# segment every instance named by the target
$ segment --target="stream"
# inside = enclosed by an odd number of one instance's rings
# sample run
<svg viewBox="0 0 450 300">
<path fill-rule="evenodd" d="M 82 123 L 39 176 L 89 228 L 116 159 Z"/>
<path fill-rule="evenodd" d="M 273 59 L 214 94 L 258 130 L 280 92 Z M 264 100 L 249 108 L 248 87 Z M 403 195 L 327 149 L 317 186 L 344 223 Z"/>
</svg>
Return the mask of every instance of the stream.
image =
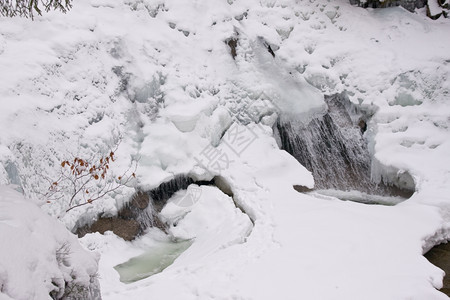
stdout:
<svg viewBox="0 0 450 300">
<path fill-rule="evenodd" d="M 115 270 L 119 273 L 121 282 L 126 283 L 131 283 L 148 277 L 161 272 L 169 266 L 186 250 L 192 245 L 192 241 L 182 241 L 180 242 L 159 242 L 140 255 L 132 258 L 125 262 L 114 267 Z"/>
<path fill-rule="evenodd" d="M 372 205 L 376 205 L 393 206 L 406 200 L 407 198 L 400 196 L 388 196 L 368 194 L 363 192 L 357 191 L 346 191 L 329 189 L 325 190 L 316 190 L 305 193 L 320 199 L 331 200 L 336 198 L 343 201 L 350 201 L 359 203 L 364 204 Z"/>
</svg>

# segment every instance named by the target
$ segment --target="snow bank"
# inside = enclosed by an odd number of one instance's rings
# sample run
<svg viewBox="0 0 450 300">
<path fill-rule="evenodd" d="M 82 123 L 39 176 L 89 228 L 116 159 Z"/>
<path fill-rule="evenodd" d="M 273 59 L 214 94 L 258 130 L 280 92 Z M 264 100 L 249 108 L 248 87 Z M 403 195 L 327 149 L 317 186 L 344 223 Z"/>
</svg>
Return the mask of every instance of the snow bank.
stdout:
<svg viewBox="0 0 450 300">
<path fill-rule="evenodd" d="M 188 213 L 184 209 L 169 201 L 166 207 L 162 210 L 161 215 L 171 226 L 169 230 L 171 235 L 176 239 L 187 240 L 194 239 L 195 241 L 186 255 L 195 255 L 201 257 L 217 250 L 221 248 L 225 248 L 237 243 L 243 243 L 250 233 L 253 226 L 249 218 L 241 211 L 235 205 L 232 198 L 224 194 L 214 187 L 202 186 L 200 196 L 194 204 L 190 207 Z M 215 235 L 215 242 L 208 241 Z M 174 208 L 178 208 L 178 213 L 173 212 Z M 211 249 L 214 245 L 215 249 Z"/>
<path fill-rule="evenodd" d="M 40 208 L 24 199 L 22 195 L 9 186 L 0 186 L 0 234 L 2 241 L 0 248 L 0 297 L 16 299 L 50 299 L 50 294 L 55 299 L 100 299 L 100 288 L 98 282 L 97 265 L 98 257 L 82 248 L 74 235 L 67 231 L 63 224 L 42 212 Z"/>
</svg>

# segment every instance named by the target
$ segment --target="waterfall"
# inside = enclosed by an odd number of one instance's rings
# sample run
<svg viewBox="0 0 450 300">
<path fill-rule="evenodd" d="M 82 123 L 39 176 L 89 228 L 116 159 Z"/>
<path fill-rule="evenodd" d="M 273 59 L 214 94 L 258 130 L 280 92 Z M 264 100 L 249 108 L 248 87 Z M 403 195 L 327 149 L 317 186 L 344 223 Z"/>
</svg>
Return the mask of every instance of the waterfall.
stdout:
<svg viewBox="0 0 450 300">
<path fill-rule="evenodd" d="M 187 175 L 177 175 L 171 180 L 162 183 L 157 187 L 148 191 L 138 191 L 132 196 L 131 200 L 124 205 L 119 211 L 117 216 L 99 216 L 94 223 L 86 225 L 77 224 L 76 228 L 73 230 L 80 237 L 84 236 L 86 233 L 97 232 L 103 233 L 108 230 L 112 231 L 117 235 L 127 240 L 131 240 L 145 232 L 148 227 L 157 227 L 164 231 L 166 230 L 166 225 L 159 219 L 158 214 L 166 203 L 168 199 L 179 190 L 186 189 L 191 183 L 204 184 L 213 184 L 213 181 L 200 181 L 196 182 Z"/>
<path fill-rule="evenodd" d="M 325 113 L 314 118 L 306 124 L 292 118 L 279 118 L 277 125 L 277 134 L 282 148 L 292 155 L 313 174 L 315 182 L 315 189 L 333 189 L 345 191 L 355 190 L 369 194 L 388 195 L 399 195 L 403 193 L 400 189 L 381 183 L 376 183 L 371 180 L 371 158 L 364 135 L 366 128 L 366 123 L 370 117 L 370 112 L 362 110 L 354 104 L 343 94 L 324 96 L 328 108 Z"/>
<path fill-rule="evenodd" d="M 170 198 L 179 190 L 185 189 L 195 181 L 186 175 L 178 175 L 166 182 L 161 183 L 158 187 L 148 191 L 138 191 L 132 198 L 130 202 L 126 203 L 122 209 L 118 212 L 118 217 L 123 219 L 136 221 L 139 225 L 139 230 L 136 235 L 140 235 L 149 227 L 157 227 L 164 231 L 166 228 L 165 224 L 159 219 L 158 214 Z"/>
<path fill-rule="evenodd" d="M 183 175 L 180 175 L 167 182 L 162 183 L 158 187 L 147 192 L 147 193 L 152 201 L 152 205 L 157 212 L 160 212 L 163 207 L 166 203 L 169 198 L 173 196 L 177 191 L 187 188 L 190 184 L 194 183 L 194 180 L 187 176 Z"/>
</svg>

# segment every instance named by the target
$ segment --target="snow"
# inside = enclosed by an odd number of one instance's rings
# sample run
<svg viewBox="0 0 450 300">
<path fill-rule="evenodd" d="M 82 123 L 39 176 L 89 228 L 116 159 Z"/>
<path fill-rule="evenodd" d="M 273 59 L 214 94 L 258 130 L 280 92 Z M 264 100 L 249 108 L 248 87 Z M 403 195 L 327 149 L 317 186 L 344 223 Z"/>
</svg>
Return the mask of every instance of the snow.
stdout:
<svg viewBox="0 0 450 300">
<path fill-rule="evenodd" d="M 198 256 L 199 252 L 205 251 L 205 247 L 201 244 L 207 243 L 203 239 L 209 240 L 212 234 L 216 235 L 221 244 L 216 248 L 226 247 L 239 241 L 243 242 L 245 238 L 251 231 L 252 225 L 250 219 L 237 208 L 230 197 L 224 194 L 216 188 L 204 186 L 200 188 L 200 195 L 196 202 L 190 207 L 190 211 L 186 212 L 181 206 L 181 213 L 174 214 L 173 207 L 179 208 L 178 204 L 173 204 L 169 201 L 166 207 L 162 210 L 161 215 L 163 219 L 171 225 L 170 229 L 170 233 L 175 239 L 186 240 L 196 239 L 193 246 L 200 248 L 196 251 L 193 249 Z"/>
<path fill-rule="evenodd" d="M 0 18 L 0 166 L 0 184 L 20 184 L 24 197 L 7 187 L 0 189 L 2 207 L 0 229 L 5 242 L 0 245 L 0 279 L 8 285 L 0 285 L 0 299 L 46 299 L 52 278 L 63 278 L 68 270 L 58 268 L 54 254 L 57 246 L 68 240 L 74 252 L 73 266 L 84 280 L 96 270 L 96 259 L 82 250 L 72 235 L 42 211 L 61 221 L 70 231 L 80 218 L 88 222 L 102 213 L 113 214 L 133 194 L 134 188 L 151 189 L 181 173 L 200 179 L 220 178 L 232 192 L 232 198 L 214 187 L 201 186 L 201 197 L 187 206 L 176 205 L 190 190 L 177 193 L 162 213 L 171 225 L 169 237 L 154 228 L 133 242 L 125 242 L 111 233 L 87 235 L 80 240 L 85 247 L 100 254 L 99 271 L 103 299 L 147 299 L 149 294 L 158 299 L 444 299 L 448 298 L 435 289 L 442 286 L 443 273 L 421 255 L 433 245 L 449 238 L 450 202 L 450 111 L 448 107 L 450 60 L 449 20 L 442 18 L 432 22 L 422 10 L 412 14 L 401 8 L 367 10 L 349 5 L 348 1 L 283 1 L 78 0 L 66 15 L 52 11 L 34 20 Z M 352 102 L 375 111 L 365 134 L 373 157 L 372 176 L 375 181 L 397 181 L 416 190 L 411 198 L 393 207 L 368 205 L 296 192 L 292 185 L 315 186 L 311 173 L 277 145 L 272 128 L 278 116 L 294 118 L 304 122 L 324 111 L 323 94 L 346 93 Z M 91 157 L 114 149 L 119 139 L 116 163 L 111 165 L 112 174 L 120 174 L 138 159 L 137 183 L 96 203 L 65 213 L 66 202 L 48 202 L 41 196 L 48 188 L 48 180 L 58 176 L 60 162 L 74 156 Z M 122 283 L 113 267 L 145 252 L 159 242 L 170 242 L 170 238 L 191 239 L 194 243 L 163 272 L 131 284 Z M 226 39 L 237 38 L 236 58 L 232 58 Z M 222 158 L 221 165 L 207 159 L 212 153 Z M 26 259 L 13 260 L 15 254 Z M 269 45 L 276 57 L 266 49 Z"/>
<path fill-rule="evenodd" d="M 66 230 L 63 224 L 47 215 L 34 204 L 24 199 L 22 195 L 8 186 L 0 186 L 0 234 L 3 240 L 0 250 L 0 297 L 16 299 L 49 299 L 49 293 L 55 291 L 59 298 L 63 295 L 77 297 L 74 293 L 70 295 L 68 291 L 71 287 L 77 285 L 85 289 L 96 289 L 96 278 L 98 258 L 95 253 L 90 253 L 83 249 L 75 236 Z M 89 295 L 94 299 L 95 294 L 89 293 L 83 296 Z M 83 297 L 82 291 L 78 297 Z"/>
<path fill-rule="evenodd" d="M 427 5 L 428 8 L 431 16 L 434 17 L 439 16 L 443 13 L 443 9 L 440 6 L 438 2 L 430 1 Z"/>
</svg>

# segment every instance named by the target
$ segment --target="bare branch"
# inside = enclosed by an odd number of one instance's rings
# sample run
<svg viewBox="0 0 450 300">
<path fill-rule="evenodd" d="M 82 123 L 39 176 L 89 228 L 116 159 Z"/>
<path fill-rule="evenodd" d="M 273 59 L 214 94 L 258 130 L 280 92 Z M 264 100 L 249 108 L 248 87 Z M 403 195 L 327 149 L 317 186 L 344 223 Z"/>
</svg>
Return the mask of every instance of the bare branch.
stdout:
<svg viewBox="0 0 450 300">
<path fill-rule="evenodd" d="M 38 15 L 42 15 L 42 11 L 40 7 L 41 3 L 45 11 L 47 12 L 51 10 L 58 10 L 65 13 L 72 8 L 72 0 L 8 0 L 0 0 L 0 15 L 7 17 L 16 17 L 14 16 L 29 18 L 34 19 L 34 13 L 37 13 Z"/>
<path fill-rule="evenodd" d="M 118 148 L 118 144 L 114 149 L 101 157 L 93 158 L 92 157 L 88 160 L 77 157 L 61 162 L 61 173 L 57 180 L 52 181 L 50 178 L 46 178 L 50 186 L 47 193 L 44 195 L 48 200 L 60 200 L 69 194 L 70 196 L 68 200 L 66 212 L 78 207 L 90 204 L 103 198 L 107 195 L 118 191 L 131 183 L 132 179 L 136 177 L 135 172 L 136 172 L 138 160 L 133 160 L 129 168 L 123 172 L 121 176 L 115 177 L 110 170 L 110 166 L 115 160 L 115 152 Z"/>
</svg>

